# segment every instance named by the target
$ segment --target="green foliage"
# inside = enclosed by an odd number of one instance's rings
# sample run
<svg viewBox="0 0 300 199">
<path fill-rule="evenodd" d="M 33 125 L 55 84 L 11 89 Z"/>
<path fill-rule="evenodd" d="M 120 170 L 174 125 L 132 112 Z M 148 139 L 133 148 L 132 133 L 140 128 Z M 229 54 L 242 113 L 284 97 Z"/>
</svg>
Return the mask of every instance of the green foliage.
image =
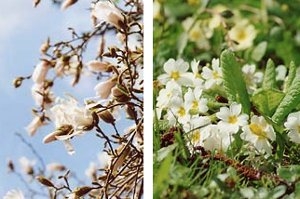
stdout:
<svg viewBox="0 0 300 199">
<path fill-rule="evenodd" d="M 221 53 L 221 66 L 223 75 L 224 87 L 227 94 L 228 99 L 233 102 L 237 102 L 242 104 L 243 112 L 248 113 L 250 112 L 250 102 L 244 79 L 242 73 L 240 66 L 236 60 L 234 53 L 228 50 L 226 50 Z"/>
<path fill-rule="evenodd" d="M 262 88 L 265 89 L 275 88 L 276 86 L 276 75 L 274 62 L 270 59 L 267 61 L 267 65 L 265 70 L 264 77 L 263 81 Z"/>
</svg>

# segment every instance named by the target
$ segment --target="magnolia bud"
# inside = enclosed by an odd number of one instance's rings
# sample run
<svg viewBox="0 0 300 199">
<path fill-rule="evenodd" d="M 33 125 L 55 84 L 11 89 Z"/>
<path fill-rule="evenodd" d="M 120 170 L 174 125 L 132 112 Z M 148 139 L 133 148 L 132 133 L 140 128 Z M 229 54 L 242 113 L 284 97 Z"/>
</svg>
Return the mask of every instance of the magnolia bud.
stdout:
<svg viewBox="0 0 300 199">
<path fill-rule="evenodd" d="M 53 183 L 48 179 L 43 176 L 37 176 L 36 179 L 42 184 L 49 187 L 55 187 Z"/>
<path fill-rule="evenodd" d="M 101 119 L 105 122 L 107 123 L 111 123 L 111 124 L 115 122 L 115 120 L 113 116 L 109 110 L 105 110 L 99 113 L 98 114 Z"/>
<path fill-rule="evenodd" d="M 77 2 L 79 0 L 65 0 L 61 6 L 61 9 L 64 10 L 66 9 Z"/>
<path fill-rule="evenodd" d="M 94 72 L 108 72 L 109 67 L 109 63 L 107 62 L 102 62 L 95 60 L 93 60 L 87 63 L 87 65 L 88 69 Z"/>
<path fill-rule="evenodd" d="M 40 50 L 41 54 L 43 54 L 47 53 L 47 52 L 50 47 L 50 39 L 48 38 L 46 42 L 41 45 Z"/>
<path fill-rule="evenodd" d="M 14 79 L 13 84 L 15 88 L 17 88 L 21 86 L 24 79 L 23 77 L 18 77 Z"/>
<path fill-rule="evenodd" d="M 84 186 L 82 187 L 77 187 L 74 192 L 74 193 L 77 197 L 81 197 L 85 195 L 90 192 L 93 188 L 92 187 Z"/>
<path fill-rule="evenodd" d="M 33 6 L 36 7 L 37 7 L 40 2 L 40 0 L 33 0 Z"/>
<path fill-rule="evenodd" d="M 130 96 L 128 96 L 128 94 L 123 90 L 118 87 L 114 87 L 112 90 L 112 94 L 116 100 L 116 101 L 121 102 L 126 102 L 130 100 Z"/>
</svg>

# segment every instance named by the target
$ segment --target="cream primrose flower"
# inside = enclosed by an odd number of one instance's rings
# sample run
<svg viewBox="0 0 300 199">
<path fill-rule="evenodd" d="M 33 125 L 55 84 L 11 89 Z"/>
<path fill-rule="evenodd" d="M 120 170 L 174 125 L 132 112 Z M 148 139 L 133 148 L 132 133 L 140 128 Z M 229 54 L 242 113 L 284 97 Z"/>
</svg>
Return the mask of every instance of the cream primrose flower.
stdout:
<svg viewBox="0 0 300 199">
<path fill-rule="evenodd" d="M 191 67 L 193 75 L 193 86 L 196 87 L 202 88 L 204 87 L 203 82 L 204 84 L 204 80 L 202 78 L 200 73 L 199 72 L 199 67 L 198 69 L 200 61 L 193 60 L 191 63 Z"/>
<path fill-rule="evenodd" d="M 38 129 L 39 128 L 44 125 L 44 123 L 41 118 L 40 116 L 35 116 L 33 120 L 32 119 L 31 123 L 26 126 L 25 129 L 28 133 L 30 136 L 34 136 L 35 134 Z"/>
<path fill-rule="evenodd" d="M 161 113 L 163 109 L 167 109 L 172 105 L 174 100 L 178 100 L 175 98 L 181 98 L 182 94 L 182 91 L 181 86 L 179 86 L 176 82 L 171 80 L 172 81 L 167 82 L 166 86 L 165 88 L 160 90 L 159 93 L 158 98 L 157 96 L 156 111 L 157 117 L 159 118 L 161 117 Z"/>
<path fill-rule="evenodd" d="M 220 26 L 222 22 L 222 18 L 221 13 L 226 10 L 228 9 L 224 6 L 220 4 L 212 8 L 212 17 L 209 21 L 209 27 L 211 30 L 215 30 L 214 29 L 219 27 Z"/>
<path fill-rule="evenodd" d="M 33 168 L 36 163 L 36 161 L 34 160 L 29 160 L 27 157 L 23 156 L 19 159 L 19 161 L 20 165 L 23 172 L 28 175 L 32 175 L 34 174 L 34 170 Z"/>
<path fill-rule="evenodd" d="M 51 67 L 50 62 L 45 60 L 42 60 L 35 68 L 33 72 L 32 77 L 31 77 L 34 83 L 39 84 L 43 83 L 45 81 L 48 71 Z"/>
<path fill-rule="evenodd" d="M 202 89 L 197 87 L 193 90 L 190 87 L 188 90 L 185 94 L 184 97 L 184 103 L 186 108 L 187 106 L 189 114 L 194 115 L 201 113 L 206 113 L 208 110 L 207 103 L 207 99 L 203 98 L 201 98 L 202 93 Z"/>
<path fill-rule="evenodd" d="M 13 189 L 11 190 L 9 190 L 3 197 L 3 199 L 25 199 L 25 198 L 22 191 Z"/>
<path fill-rule="evenodd" d="M 176 124 L 176 122 L 180 122 L 179 123 L 184 125 L 185 124 L 189 121 L 190 121 L 191 115 L 189 114 L 188 107 L 186 107 L 184 103 L 182 98 L 176 98 L 178 99 L 174 100 L 172 106 L 167 111 L 167 117 L 166 115 L 168 122 L 169 120 L 169 125 L 172 126 Z"/>
<path fill-rule="evenodd" d="M 221 69 L 219 65 L 219 59 L 215 59 L 215 57 L 212 61 L 212 69 L 211 69 L 207 66 L 203 67 L 201 76 L 205 79 L 205 83 L 204 84 L 206 89 L 210 89 L 217 85 L 220 85 L 222 82 L 222 73 Z"/>
<path fill-rule="evenodd" d="M 209 117 L 205 116 L 198 116 L 190 119 L 183 127 L 183 128 L 186 133 L 187 144 L 191 152 L 192 150 L 193 152 L 193 147 L 199 146 L 203 146 L 203 141 L 210 136 L 209 131 L 205 130 L 206 126 L 207 125 L 211 123 Z"/>
<path fill-rule="evenodd" d="M 116 86 L 117 82 L 117 78 L 114 76 L 110 78 L 105 81 L 101 82 L 98 83 L 94 88 L 95 91 L 97 96 L 101 97 L 102 99 L 106 99 L 110 96 L 112 88 L 115 86 Z"/>
<path fill-rule="evenodd" d="M 225 132 L 234 134 L 238 132 L 240 128 L 248 124 L 247 120 L 249 118 L 247 114 L 242 114 L 241 109 L 242 108 L 241 104 L 237 104 L 236 102 L 233 102 L 228 109 L 228 107 L 221 107 L 219 112 L 216 113 L 217 118 L 221 119 L 220 120 L 218 123 L 218 126 L 221 130 Z"/>
<path fill-rule="evenodd" d="M 230 145 L 234 140 L 234 137 L 230 133 L 222 131 L 223 130 L 219 128 L 218 125 L 211 124 L 206 127 L 205 128 L 205 129 L 209 135 L 203 142 L 203 147 L 207 150 L 213 151 L 214 150 L 222 151 L 226 151 Z"/>
<path fill-rule="evenodd" d="M 208 26 L 208 21 L 198 20 L 194 23 L 194 18 L 190 17 L 188 18 L 186 18 L 182 23 L 182 25 L 184 29 L 187 34 L 188 38 L 191 42 L 195 42 L 196 46 L 200 49 L 204 49 L 208 50 L 210 47 L 210 45 L 208 39 L 209 38 L 211 37 L 213 33 L 211 29 Z"/>
<path fill-rule="evenodd" d="M 261 83 L 263 79 L 263 73 L 259 71 L 260 72 L 256 72 L 256 66 L 253 64 L 245 64 L 242 68 L 242 70 L 246 84 L 248 92 L 252 94 L 257 87 L 257 84 Z"/>
<path fill-rule="evenodd" d="M 266 152 L 269 154 L 273 153 L 272 152 L 272 147 L 270 143 L 269 144 L 269 140 L 274 141 L 276 137 L 273 127 L 269 124 L 266 121 L 262 116 L 257 117 L 259 116 L 254 115 L 251 119 L 251 123 L 250 124 L 243 127 L 242 126 L 243 133 L 241 133 L 240 138 L 244 140 L 249 142 L 254 145 L 254 146 L 258 151 L 263 153 Z"/>
<path fill-rule="evenodd" d="M 233 46 L 234 50 L 244 50 L 252 46 L 253 44 L 254 39 L 256 38 L 257 32 L 255 28 L 252 24 L 249 24 L 248 20 L 241 20 L 243 21 L 238 21 L 236 22 L 237 24 L 229 30 L 228 35 L 230 39 L 238 43 L 239 44 L 237 44 Z"/>
<path fill-rule="evenodd" d="M 278 65 L 280 66 L 277 66 L 275 70 L 276 70 L 276 80 L 279 81 L 284 81 L 286 77 L 287 71 L 287 70 L 286 66 L 282 65 Z"/>
<path fill-rule="evenodd" d="M 122 14 L 121 10 L 117 8 L 114 4 L 109 1 L 101 1 L 97 2 L 92 10 L 91 15 L 97 19 L 100 23 L 104 21 L 112 25 L 116 28 L 118 29 L 122 29 L 124 26 L 124 17 Z"/>
<path fill-rule="evenodd" d="M 158 80 L 163 84 L 165 85 L 168 81 L 172 80 L 179 84 L 180 85 L 186 85 L 184 86 L 192 85 L 192 73 L 188 72 L 187 72 L 189 68 L 189 64 L 181 59 L 176 60 L 172 59 L 169 59 L 164 65 L 164 70 L 166 73 L 159 76 L 158 75 Z"/>
<path fill-rule="evenodd" d="M 292 113 L 291 112 L 288 116 L 287 120 L 284 124 L 284 125 L 288 131 L 289 131 L 288 136 L 292 142 L 294 142 L 298 144 L 300 144 L 300 111 Z"/>
<path fill-rule="evenodd" d="M 84 107 L 79 107 L 77 101 L 73 97 L 69 96 L 65 99 L 57 98 L 56 103 L 57 104 L 50 109 L 50 117 L 54 122 L 56 129 L 55 131 L 47 135 L 43 140 L 44 143 L 48 143 L 56 140 L 60 140 L 64 142 L 65 146 L 69 153 L 69 154 L 73 154 L 74 152 L 72 145 L 70 143 L 70 138 L 84 133 L 84 131 L 90 130 L 93 126 L 93 119 L 91 111 Z"/>
</svg>

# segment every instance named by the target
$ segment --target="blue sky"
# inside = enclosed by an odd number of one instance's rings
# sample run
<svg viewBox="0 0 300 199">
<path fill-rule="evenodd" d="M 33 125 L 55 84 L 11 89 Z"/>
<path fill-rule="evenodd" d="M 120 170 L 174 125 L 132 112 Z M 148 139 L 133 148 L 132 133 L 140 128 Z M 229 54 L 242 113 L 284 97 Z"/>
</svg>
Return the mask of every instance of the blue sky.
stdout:
<svg viewBox="0 0 300 199">
<path fill-rule="evenodd" d="M 76 151 L 75 155 L 69 156 L 65 150 L 63 144 L 59 142 L 51 144 L 42 144 L 42 138 L 54 129 L 51 125 L 41 129 L 36 137 L 28 137 L 24 128 L 32 119 L 31 112 L 31 108 L 34 104 L 31 95 L 30 88 L 32 84 L 30 80 L 25 82 L 21 88 L 15 89 L 12 85 L 13 80 L 16 76 L 25 75 L 30 75 L 34 67 L 39 62 L 39 48 L 49 35 L 54 42 L 69 36 L 67 27 L 74 27 L 80 30 L 89 30 L 92 26 L 87 8 L 89 7 L 88 0 L 82 0 L 73 7 L 63 12 L 57 7 L 50 4 L 50 0 L 43 0 L 38 8 L 32 8 L 32 1 L 9 0 L 11 1 L 0 1 L 0 97 L 0 130 L 1 138 L 0 143 L 1 147 L 0 154 L 0 199 L 9 190 L 13 188 L 23 189 L 23 185 L 12 175 L 7 174 L 6 162 L 9 157 L 18 165 L 18 158 L 24 155 L 30 159 L 34 157 L 30 150 L 24 145 L 14 133 L 19 132 L 34 146 L 47 162 L 56 161 L 69 166 L 72 170 L 77 171 L 79 176 L 84 177 L 84 170 L 88 167 L 90 161 L 97 160 L 97 153 L 102 150 L 102 145 L 92 132 L 72 141 Z M 83 83 L 73 89 L 69 85 L 69 81 L 64 81 L 60 80 L 60 84 L 56 91 L 61 94 L 66 90 L 79 99 L 95 95 L 93 89 L 96 81 L 92 79 L 83 79 Z"/>
</svg>

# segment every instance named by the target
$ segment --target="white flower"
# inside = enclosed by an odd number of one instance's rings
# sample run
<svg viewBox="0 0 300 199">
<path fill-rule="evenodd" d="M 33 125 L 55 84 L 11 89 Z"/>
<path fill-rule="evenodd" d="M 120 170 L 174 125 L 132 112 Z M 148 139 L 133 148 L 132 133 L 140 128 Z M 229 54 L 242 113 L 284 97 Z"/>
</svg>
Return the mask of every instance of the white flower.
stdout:
<svg viewBox="0 0 300 199">
<path fill-rule="evenodd" d="M 203 67 L 202 72 L 202 77 L 206 80 L 205 83 L 205 88 L 208 89 L 209 89 L 215 86 L 216 85 L 220 85 L 222 82 L 222 73 L 221 69 L 219 65 L 219 59 L 215 59 L 215 57 L 212 61 L 212 69 L 211 69 L 208 67 L 207 66 Z"/>
<path fill-rule="evenodd" d="M 199 72 L 199 67 L 198 69 L 199 63 L 200 61 L 193 60 L 191 63 L 191 67 L 194 79 L 193 77 L 193 85 L 194 87 L 203 88 L 203 86 L 204 80 L 202 78 L 200 73 Z"/>
<path fill-rule="evenodd" d="M 219 128 L 228 133 L 237 133 L 239 130 L 239 128 L 244 126 L 247 125 L 248 115 L 246 114 L 242 114 L 241 109 L 242 108 L 241 104 L 238 104 L 234 102 L 234 103 L 231 104 L 229 108 L 227 107 L 221 107 L 219 112 L 216 113 L 216 115 L 221 121 L 218 122 L 218 124 Z"/>
<path fill-rule="evenodd" d="M 34 136 L 38 128 L 44 125 L 44 124 L 40 116 L 35 116 L 35 117 L 27 127 L 25 127 L 26 131 L 28 132 L 30 136 Z"/>
<path fill-rule="evenodd" d="M 86 64 L 89 70 L 95 72 L 107 72 L 109 65 L 109 63 L 107 62 L 101 62 L 97 60 L 92 60 L 90 61 Z"/>
<path fill-rule="evenodd" d="M 199 146 L 203 146 L 203 141 L 210 136 L 209 131 L 204 129 L 206 128 L 205 126 L 209 124 L 210 124 L 211 121 L 210 121 L 209 117 L 205 116 L 201 116 L 199 117 L 194 117 L 190 119 L 190 121 L 183 126 L 184 130 L 187 134 L 188 146 L 190 145 L 193 147 Z"/>
<path fill-rule="evenodd" d="M 59 163 L 53 162 L 54 163 L 47 164 L 47 171 L 53 172 L 56 171 L 62 171 L 66 170 L 66 167 L 63 165 Z"/>
<path fill-rule="evenodd" d="M 35 68 L 33 72 L 32 77 L 31 77 L 34 83 L 39 84 L 43 83 L 45 81 L 48 71 L 49 70 L 51 66 L 49 62 L 44 60 L 40 62 Z"/>
<path fill-rule="evenodd" d="M 214 151 L 212 150 L 226 151 L 234 139 L 232 135 L 232 134 L 223 131 L 216 125 L 209 125 L 204 129 L 209 133 L 209 137 L 206 138 L 203 143 L 203 147 L 207 150 Z"/>
<path fill-rule="evenodd" d="M 3 198 L 4 199 L 25 199 L 25 198 L 22 191 L 13 189 L 13 190 L 8 191 Z"/>
<path fill-rule="evenodd" d="M 24 156 L 22 156 L 19 160 L 19 161 L 21 168 L 25 174 L 32 175 L 34 173 L 34 169 L 33 168 L 36 163 L 36 161 L 34 160 L 30 160 Z"/>
<path fill-rule="evenodd" d="M 89 167 L 85 170 L 85 174 L 88 178 L 92 180 L 96 180 L 97 174 L 97 168 L 95 163 L 94 162 L 90 162 Z"/>
<path fill-rule="evenodd" d="M 108 168 L 110 165 L 112 158 L 112 157 L 105 152 L 101 152 L 99 153 L 98 154 L 99 167 L 101 168 Z"/>
<path fill-rule="evenodd" d="M 70 96 L 66 99 L 57 98 L 57 104 L 50 109 L 50 117 L 54 123 L 56 130 L 46 136 L 43 140 L 44 143 L 48 143 L 56 140 L 60 140 L 64 141 L 65 146 L 69 154 L 73 154 L 74 150 L 70 142 L 70 138 L 83 133 L 84 131 L 89 130 L 93 125 L 93 118 L 91 112 L 87 108 L 78 106 L 78 102 Z"/>
<path fill-rule="evenodd" d="M 162 84 L 166 84 L 168 81 L 172 80 L 179 84 L 180 85 L 186 85 L 184 86 L 192 85 L 192 77 L 190 72 L 187 72 L 189 67 L 189 64 L 181 59 L 176 60 L 172 59 L 169 59 L 164 65 L 164 70 L 166 73 L 159 76 L 158 79 Z"/>
<path fill-rule="evenodd" d="M 248 92 L 251 93 L 257 88 L 257 84 L 262 82 L 263 78 L 263 73 L 261 72 L 256 72 L 256 66 L 253 64 L 245 64 L 242 68 L 242 70 L 246 84 Z"/>
<path fill-rule="evenodd" d="M 240 136 L 243 140 L 247 141 L 253 144 L 254 146 L 258 151 L 263 153 L 266 152 L 269 154 L 273 153 L 272 152 L 272 147 L 270 143 L 269 144 L 269 140 L 274 141 L 275 139 L 275 133 L 273 127 L 267 123 L 265 119 L 261 116 L 257 117 L 259 116 L 254 115 L 251 119 L 251 124 L 247 125 L 242 128 L 243 132 Z"/>
<path fill-rule="evenodd" d="M 286 66 L 282 65 L 278 65 L 280 66 L 277 66 L 275 70 L 276 70 L 276 80 L 279 81 L 284 81 L 286 77 L 287 71 L 287 70 Z"/>
<path fill-rule="evenodd" d="M 96 90 L 96 95 L 101 97 L 102 99 L 106 99 L 110 96 L 112 88 L 117 85 L 117 79 L 114 77 L 112 77 L 105 81 L 101 82 L 98 83 L 94 88 L 95 92 Z"/>
<path fill-rule="evenodd" d="M 289 131 L 288 136 L 292 142 L 294 142 L 300 144 L 300 112 L 298 111 L 299 112 L 291 113 L 289 114 L 287 120 L 284 124 L 284 125 L 287 129 Z"/>
<path fill-rule="evenodd" d="M 98 1 L 100 2 L 96 3 L 92 11 L 92 17 L 93 17 L 97 18 L 100 22 L 104 21 L 109 23 L 114 26 L 118 29 L 122 29 L 122 26 L 124 18 L 120 10 L 112 3 L 108 1 Z"/>
<path fill-rule="evenodd" d="M 253 44 L 253 40 L 256 38 L 257 32 L 255 28 L 252 24 L 248 24 L 248 22 L 247 20 L 243 20 L 238 22 L 237 23 L 233 28 L 232 27 L 228 33 L 230 39 L 238 43 L 234 47 L 235 50 L 243 50 L 248 48 L 252 46 Z"/>
<path fill-rule="evenodd" d="M 180 98 L 179 97 L 176 101 L 175 99 L 171 107 L 167 111 L 167 120 L 169 121 L 169 125 L 175 125 L 176 121 L 177 121 L 181 124 L 186 124 L 189 120 L 190 122 L 191 115 L 189 114 L 188 107 L 184 104 L 182 99 Z"/>
<path fill-rule="evenodd" d="M 193 90 L 190 87 L 184 96 L 184 102 L 186 107 L 188 107 L 189 113 L 192 115 L 198 114 L 199 112 L 202 113 L 206 113 L 208 110 L 207 103 L 207 99 L 203 98 L 201 98 L 202 93 L 202 89 L 197 87 Z"/>
</svg>

